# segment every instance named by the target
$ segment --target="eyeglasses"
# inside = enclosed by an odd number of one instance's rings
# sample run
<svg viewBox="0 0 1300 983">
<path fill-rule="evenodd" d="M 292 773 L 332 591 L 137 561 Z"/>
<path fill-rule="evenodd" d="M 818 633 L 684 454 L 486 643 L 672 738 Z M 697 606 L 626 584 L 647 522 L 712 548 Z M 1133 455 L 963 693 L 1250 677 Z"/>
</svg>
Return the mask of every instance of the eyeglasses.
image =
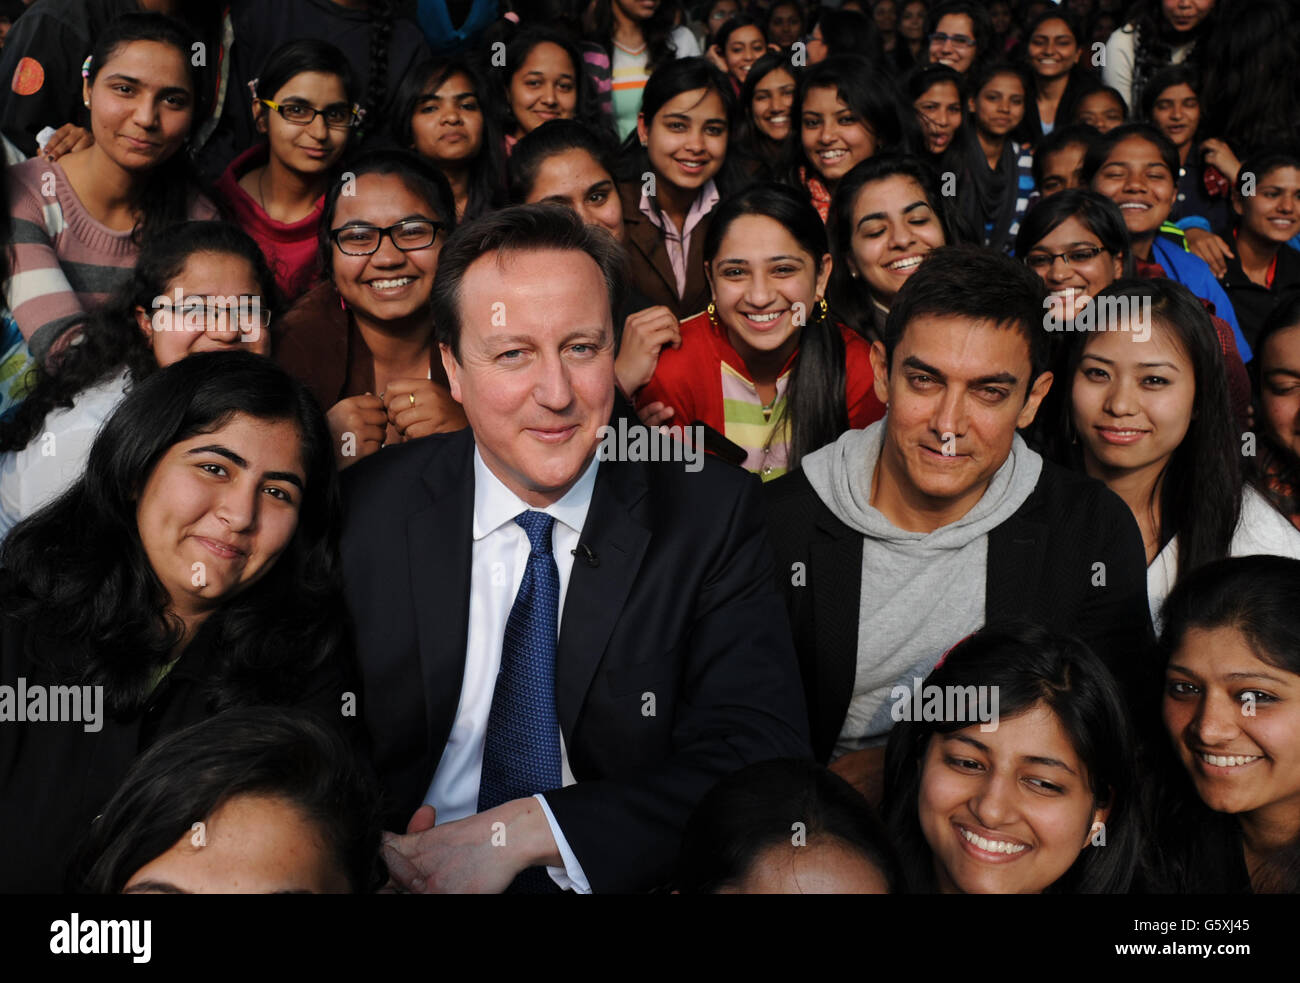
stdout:
<svg viewBox="0 0 1300 983">
<path fill-rule="evenodd" d="M 267 99 L 258 99 L 258 101 L 276 112 L 286 121 L 294 125 L 306 126 L 311 124 L 318 114 L 324 117 L 327 127 L 337 129 L 347 129 L 359 125 L 362 115 L 356 106 L 349 107 L 341 105 L 332 106 L 322 110 L 303 103 L 280 103 Z"/>
<path fill-rule="evenodd" d="M 398 249 L 405 252 L 426 248 L 433 244 L 439 232 L 445 227 L 443 223 L 420 219 L 403 221 L 385 228 L 366 225 L 350 225 L 331 230 L 330 238 L 343 254 L 356 256 L 371 255 L 379 249 L 383 238 L 386 234 Z"/>
<path fill-rule="evenodd" d="M 1032 253 L 1025 257 L 1025 264 L 1036 271 L 1049 269 L 1057 258 L 1061 258 L 1067 266 L 1081 265 L 1094 259 L 1103 252 L 1108 251 L 1100 247 L 1083 247 L 1060 253 L 1051 253 L 1044 251 Z"/>
<path fill-rule="evenodd" d="M 955 45 L 962 47 L 973 47 L 976 43 L 974 39 L 964 35 L 951 35 L 944 33 L 932 33 L 929 38 L 931 43 L 943 44 L 950 41 Z"/>
<path fill-rule="evenodd" d="M 209 302 L 199 303 L 199 298 L 189 296 L 177 307 L 173 308 L 173 316 L 182 323 L 172 325 L 171 330 L 199 330 L 215 332 L 232 330 L 236 328 L 245 333 L 257 327 L 268 328 L 272 318 L 272 312 L 261 307 L 260 303 L 256 302 L 225 306 Z"/>
</svg>

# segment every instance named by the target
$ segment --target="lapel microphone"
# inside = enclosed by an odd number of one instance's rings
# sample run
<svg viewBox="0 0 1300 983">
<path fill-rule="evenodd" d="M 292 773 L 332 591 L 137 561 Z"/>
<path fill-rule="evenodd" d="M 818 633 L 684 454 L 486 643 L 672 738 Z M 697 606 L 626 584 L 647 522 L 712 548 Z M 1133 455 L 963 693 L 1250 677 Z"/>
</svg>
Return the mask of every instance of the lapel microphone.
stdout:
<svg viewBox="0 0 1300 983">
<path fill-rule="evenodd" d="M 585 543 L 579 543 L 578 548 L 570 551 L 575 556 L 580 556 L 584 563 L 590 567 L 594 568 L 599 566 L 600 562 L 598 557 L 594 551 Z"/>
</svg>

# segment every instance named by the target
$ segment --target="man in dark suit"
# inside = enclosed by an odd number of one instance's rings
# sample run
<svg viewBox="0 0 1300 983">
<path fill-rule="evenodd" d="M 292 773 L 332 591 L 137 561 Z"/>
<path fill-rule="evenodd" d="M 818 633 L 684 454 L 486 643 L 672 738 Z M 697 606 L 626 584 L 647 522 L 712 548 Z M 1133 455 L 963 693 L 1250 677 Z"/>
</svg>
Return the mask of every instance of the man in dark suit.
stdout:
<svg viewBox="0 0 1300 983">
<path fill-rule="evenodd" d="M 1031 424 L 1050 386 L 1043 284 L 1025 266 L 981 249 L 954 247 L 934 253 L 907 281 L 889 312 L 884 339 L 871 349 L 877 395 L 888 405 L 886 418 L 804 458 L 802 469 L 766 485 L 765 494 L 779 577 L 789 607 L 809 708 L 814 754 L 873 798 L 877 793 L 885 739 L 898 711 L 895 688 L 925 677 L 949 647 L 988 622 L 1026 620 L 1082 637 L 1127 685 L 1150 634 L 1142 538 L 1126 504 L 1101 483 L 1043 460 L 1016 431 Z"/>
<path fill-rule="evenodd" d="M 617 244 L 560 205 L 528 205 L 502 210 L 458 230 L 441 252 L 433 305 L 452 394 L 464 407 L 471 429 L 403 444 L 359 463 L 345 474 L 344 574 L 364 678 L 363 710 L 385 794 L 387 823 L 408 833 L 388 836 L 386 855 L 396 883 L 408 891 L 499 891 L 509 886 L 603 892 L 644 890 L 666 881 L 688 813 L 715 780 L 753 761 L 808 755 L 807 726 L 788 622 L 772 581 L 772 567 L 754 477 L 717 461 L 646 463 L 603 441 L 614 401 L 612 317 L 620 285 Z"/>
</svg>

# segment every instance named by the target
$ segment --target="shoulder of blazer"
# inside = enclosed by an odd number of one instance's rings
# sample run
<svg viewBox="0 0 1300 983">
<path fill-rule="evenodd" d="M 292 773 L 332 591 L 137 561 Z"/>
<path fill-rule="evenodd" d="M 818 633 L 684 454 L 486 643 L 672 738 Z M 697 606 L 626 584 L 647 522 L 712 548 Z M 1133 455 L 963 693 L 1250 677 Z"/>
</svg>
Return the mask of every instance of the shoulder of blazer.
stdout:
<svg viewBox="0 0 1300 983">
<path fill-rule="evenodd" d="M 769 530 L 774 544 L 791 544 L 806 543 L 816 529 L 823 539 L 861 538 L 861 534 L 852 529 L 835 516 L 812 487 L 802 469 L 798 469 L 762 485 L 762 502 L 769 521 Z"/>
<path fill-rule="evenodd" d="M 472 488 L 472 455 L 474 444 L 472 429 L 466 428 L 451 433 L 437 434 L 383 449 L 346 469 L 340 478 L 346 510 L 392 508 L 399 502 L 408 500 L 414 489 L 423 488 L 427 496 L 437 499 Z M 467 472 L 471 480 L 464 480 Z"/>
</svg>

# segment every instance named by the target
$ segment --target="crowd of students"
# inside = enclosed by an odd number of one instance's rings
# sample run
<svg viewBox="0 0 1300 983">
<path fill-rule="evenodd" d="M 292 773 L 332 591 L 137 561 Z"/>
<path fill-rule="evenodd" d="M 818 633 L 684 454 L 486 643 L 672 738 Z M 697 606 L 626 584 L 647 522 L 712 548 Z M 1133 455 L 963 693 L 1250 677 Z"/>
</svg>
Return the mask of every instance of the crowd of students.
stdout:
<svg viewBox="0 0 1300 983">
<path fill-rule="evenodd" d="M 476 659 L 481 578 L 431 580 L 415 568 L 470 557 L 468 532 L 442 555 L 384 552 L 377 519 L 415 510 L 415 447 L 478 445 L 456 481 L 511 480 L 492 448 L 499 413 L 526 400 L 516 369 L 461 348 L 474 258 L 534 248 L 592 258 L 610 285 L 612 423 L 700 430 L 713 467 L 750 471 L 766 526 L 743 583 L 767 602 L 732 611 L 714 575 L 641 573 L 664 591 L 635 609 L 660 625 L 731 612 L 735 655 L 761 626 L 780 665 L 748 667 L 778 692 L 784 672 L 803 687 L 794 718 L 771 696 L 772 730 L 723 753 L 728 717 L 697 719 L 714 667 L 618 666 L 609 690 L 654 694 L 668 726 L 647 738 L 692 779 L 658 786 L 656 749 L 589 751 L 576 699 L 559 666 L 546 708 L 567 787 L 576 783 L 650 845 L 602 843 L 580 796 L 547 796 L 562 772 L 531 786 L 555 840 L 541 885 L 583 891 L 1087 893 L 1300 891 L 1300 74 L 1300 14 L 1287 0 L 853 0 L 809 8 L 800 0 L 408 0 L 39 0 L 0 15 L 0 124 L 6 163 L 0 171 L 0 688 L 0 805 L 0 890 L 130 892 L 418 890 L 435 883 L 420 836 L 492 801 L 477 785 L 494 677 Z M 379 613 L 376 591 L 412 603 L 432 584 L 473 613 L 450 678 L 383 661 L 430 623 Z M 23 717 L 17 693 L 35 685 L 103 687 L 103 731 Z M 995 692 L 995 726 L 904 705 L 914 692 Z M 409 516 L 412 545 L 444 507 L 470 522 L 478 565 L 486 515 L 475 492 Z M 604 577 L 580 522 L 558 568 L 562 603 L 574 555 Z M 433 686 L 428 721 L 396 698 Z M 504 600 L 538 589 L 531 557 Z M 509 334 L 518 317 L 502 303 L 483 318 Z M 576 327 L 571 359 L 605 357 Z M 696 504 L 656 503 L 685 524 Z M 417 784 L 419 812 L 394 820 Z M 574 310 L 604 310 L 599 288 Z M 394 825 L 410 848 L 380 842 Z M 555 283 L 578 275 L 556 257 Z"/>
</svg>

